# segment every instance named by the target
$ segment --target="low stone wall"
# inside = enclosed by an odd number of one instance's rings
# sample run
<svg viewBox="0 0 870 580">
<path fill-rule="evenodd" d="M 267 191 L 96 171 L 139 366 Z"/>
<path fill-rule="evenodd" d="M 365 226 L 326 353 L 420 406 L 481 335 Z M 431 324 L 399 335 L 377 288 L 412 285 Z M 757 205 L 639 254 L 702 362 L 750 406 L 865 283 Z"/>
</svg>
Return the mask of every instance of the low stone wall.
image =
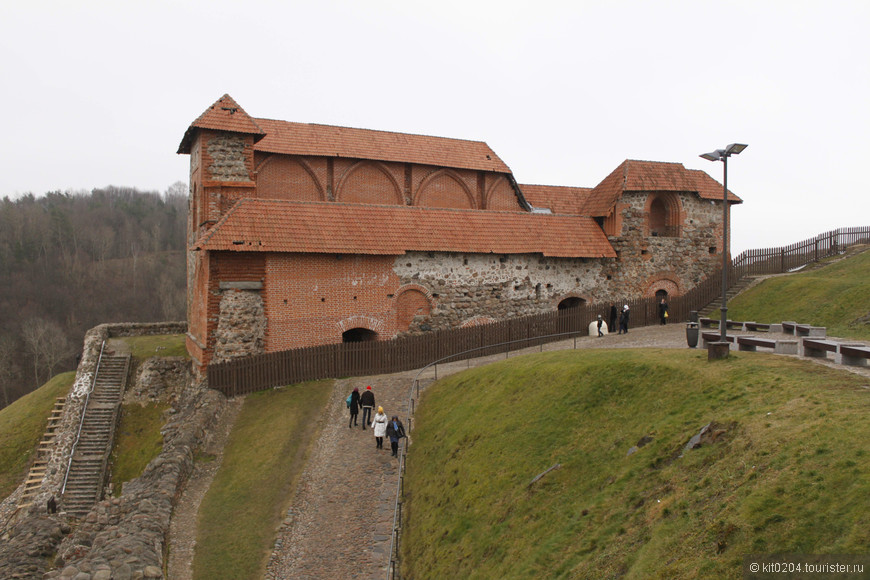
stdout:
<svg viewBox="0 0 870 580">
<path fill-rule="evenodd" d="M 13 513 L 0 532 L 0 578 L 41 578 L 51 567 L 52 558 L 58 567 L 46 577 L 74 577 L 81 572 L 93 579 L 162 577 L 163 538 L 167 537 L 172 503 L 180 492 L 192 467 L 193 451 L 207 434 L 209 427 L 222 410 L 225 400 L 220 393 L 206 389 L 191 378 L 190 360 L 180 358 L 150 359 L 141 365 L 136 382 L 127 389 L 137 401 L 164 399 L 174 405 L 170 420 L 164 428 L 164 450 L 147 468 L 140 478 L 126 484 L 122 497 L 99 502 L 82 522 L 70 521 L 64 513 L 48 514 L 46 508 L 49 497 L 59 498 L 72 446 L 76 436 L 86 396 L 92 385 L 103 342 L 113 337 L 186 333 L 186 322 L 106 324 L 97 326 L 86 333 L 74 384 L 67 396 L 60 427 L 48 459 L 47 474 L 32 506 L 16 512 L 15 505 L 21 493 L 15 492 L 2 502 L 3 513 Z M 77 562 L 75 567 L 66 566 L 67 562 Z M 78 530 L 68 536 L 75 525 Z"/>
</svg>

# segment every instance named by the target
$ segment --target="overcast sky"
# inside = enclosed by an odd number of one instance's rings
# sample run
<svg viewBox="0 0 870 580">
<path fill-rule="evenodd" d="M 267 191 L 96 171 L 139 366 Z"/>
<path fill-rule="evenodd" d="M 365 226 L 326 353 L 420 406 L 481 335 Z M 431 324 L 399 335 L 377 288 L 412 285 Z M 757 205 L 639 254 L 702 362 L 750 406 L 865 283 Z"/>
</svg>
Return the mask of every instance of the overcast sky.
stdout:
<svg viewBox="0 0 870 580">
<path fill-rule="evenodd" d="M 175 152 L 188 125 L 227 92 L 252 116 L 485 141 L 507 163 L 520 183 L 594 187 L 625 159 L 678 162 L 722 180 L 722 165 L 697 156 L 736 141 L 750 146 L 729 162 L 729 188 L 745 201 L 732 212 L 732 251 L 786 245 L 835 228 L 870 224 L 870 4 L 867 0 L 593 1 L 440 0 L 296 1 L 31 1 L 4 2 L 0 8 L 0 102 L 4 111 L 0 144 L 0 197 L 60 190 L 86 190 L 111 184 L 164 192 L 174 181 L 187 181 L 188 157 Z"/>
</svg>

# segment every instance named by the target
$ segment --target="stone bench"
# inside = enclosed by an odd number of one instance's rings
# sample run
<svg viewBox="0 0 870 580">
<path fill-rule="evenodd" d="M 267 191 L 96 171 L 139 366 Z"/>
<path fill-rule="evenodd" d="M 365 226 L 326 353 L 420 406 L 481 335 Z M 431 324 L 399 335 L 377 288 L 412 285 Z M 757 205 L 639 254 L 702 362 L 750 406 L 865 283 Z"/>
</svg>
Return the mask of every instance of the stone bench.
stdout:
<svg viewBox="0 0 870 580">
<path fill-rule="evenodd" d="M 781 324 L 782 332 L 786 334 L 795 335 L 795 328 L 797 325 L 797 323 L 792 321 L 783 321 Z"/>
<path fill-rule="evenodd" d="M 811 338 L 804 338 L 801 343 L 800 355 L 806 357 L 827 358 L 827 353 L 829 352 L 838 353 L 839 345 L 837 342 L 823 339 Z"/>
<path fill-rule="evenodd" d="M 707 348 L 709 342 L 721 342 L 721 337 L 720 333 L 716 332 L 702 332 L 701 335 L 702 343 L 701 348 Z M 725 340 L 730 343 L 735 344 L 738 337 L 734 335 L 726 335 Z"/>
<path fill-rule="evenodd" d="M 797 354 L 798 350 L 798 341 L 794 340 L 777 340 L 748 336 L 737 337 L 738 350 L 743 351 L 756 351 L 758 347 L 771 348 L 778 354 Z"/>
<path fill-rule="evenodd" d="M 770 331 L 770 324 L 761 323 L 753 322 L 744 322 L 743 326 L 743 330 L 748 331 Z"/>
<path fill-rule="evenodd" d="M 794 333 L 796 336 L 807 337 L 819 337 L 823 338 L 826 337 L 826 327 L 819 327 L 807 325 L 795 325 L 794 329 Z"/>
<path fill-rule="evenodd" d="M 857 345 L 841 344 L 837 355 L 838 363 L 846 365 L 857 366 L 868 366 L 868 359 L 870 359 L 870 347 L 862 345 Z"/>
<path fill-rule="evenodd" d="M 711 328 L 713 322 L 719 322 L 709 318 L 700 318 L 699 320 L 699 324 L 701 328 Z"/>
</svg>

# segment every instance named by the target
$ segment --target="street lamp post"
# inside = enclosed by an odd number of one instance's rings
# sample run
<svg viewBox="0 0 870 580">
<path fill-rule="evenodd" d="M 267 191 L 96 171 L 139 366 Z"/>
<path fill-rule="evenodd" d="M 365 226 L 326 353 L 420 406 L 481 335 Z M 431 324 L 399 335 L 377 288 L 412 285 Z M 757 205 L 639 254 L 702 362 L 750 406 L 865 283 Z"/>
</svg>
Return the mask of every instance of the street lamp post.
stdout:
<svg viewBox="0 0 870 580">
<path fill-rule="evenodd" d="M 700 157 L 712 161 L 723 161 L 724 175 L 723 182 L 723 237 L 722 260 L 722 293 L 720 329 L 720 342 L 726 342 L 727 308 L 727 273 L 729 248 L 728 233 L 728 203 L 727 198 L 728 194 L 727 183 L 727 161 L 729 156 L 740 154 L 748 145 L 744 144 L 734 143 L 729 145 L 724 149 L 719 149 L 710 153 L 701 154 Z"/>
</svg>

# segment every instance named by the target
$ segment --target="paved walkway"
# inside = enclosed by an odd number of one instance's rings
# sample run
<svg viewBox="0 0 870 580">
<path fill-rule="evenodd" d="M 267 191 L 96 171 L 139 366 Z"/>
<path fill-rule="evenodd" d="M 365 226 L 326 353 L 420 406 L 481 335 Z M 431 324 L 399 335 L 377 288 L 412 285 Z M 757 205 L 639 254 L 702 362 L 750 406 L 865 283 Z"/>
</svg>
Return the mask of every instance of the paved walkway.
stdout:
<svg viewBox="0 0 870 580">
<path fill-rule="evenodd" d="M 388 440 L 383 451 L 377 450 L 371 429 L 348 428 L 348 412 L 344 400 L 355 385 L 362 390 L 371 385 L 379 405 L 383 405 L 388 416 L 396 414 L 405 421 L 410 388 L 417 371 L 373 377 L 337 380 L 329 405 L 328 419 L 303 473 L 295 500 L 278 532 L 266 576 L 270 580 L 299 579 L 387 579 L 390 556 L 391 534 L 398 477 L 398 460 L 391 457 Z M 579 348 L 687 348 L 684 323 L 631 329 L 627 335 L 609 335 L 602 338 L 586 337 L 547 344 L 511 354 Z M 506 359 L 506 354 L 442 365 L 436 369 L 439 378 L 471 367 Z M 847 367 L 813 359 L 817 362 L 870 377 L 870 368 Z M 436 372 L 433 368 L 420 378 L 433 379 Z"/>
</svg>

